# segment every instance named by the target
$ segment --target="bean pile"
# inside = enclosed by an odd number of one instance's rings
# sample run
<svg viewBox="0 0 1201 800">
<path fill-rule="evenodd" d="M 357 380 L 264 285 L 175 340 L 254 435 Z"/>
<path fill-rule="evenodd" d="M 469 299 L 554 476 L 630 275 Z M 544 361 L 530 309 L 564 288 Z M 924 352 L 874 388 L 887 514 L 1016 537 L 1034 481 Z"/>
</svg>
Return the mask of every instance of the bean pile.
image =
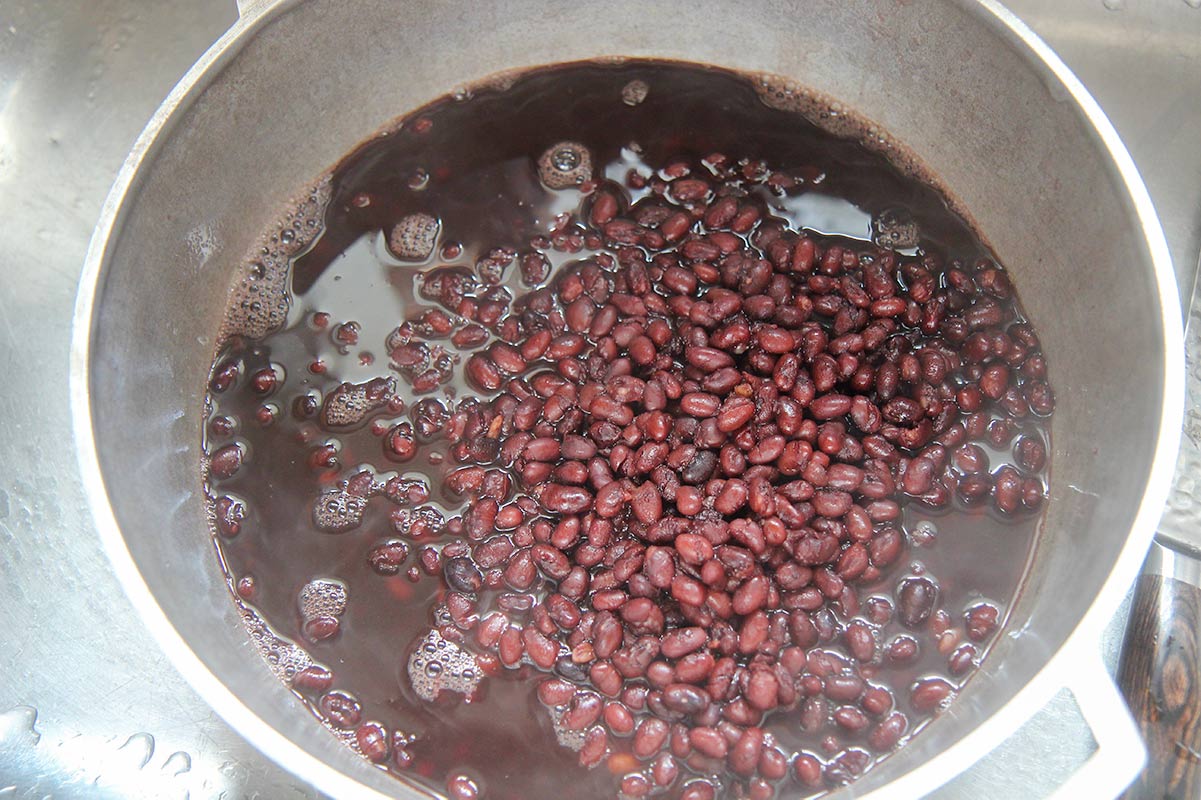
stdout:
<svg viewBox="0 0 1201 800">
<path fill-rule="evenodd" d="M 419 428 L 447 432 L 456 469 L 446 481 L 470 505 L 449 531 L 463 536 L 422 563 L 445 574 L 446 636 L 475 650 L 486 673 L 529 663 L 550 674 L 537 691 L 564 730 L 578 732 L 579 763 L 590 766 L 607 759 L 625 796 L 639 797 L 676 783 L 682 766 L 701 776 L 732 774 L 753 797 L 767 797 L 789 772 L 807 788 L 850 780 L 914 727 L 888 687 L 867 682 L 881 664 L 904 665 L 918 656 L 913 636 L 880 642 L 878 627 L 895 616 L 908 629 L 953 627 L 932 580 L 915 574 L 897 584 L 895 609 L 885 600 L 863 607 L 856 586 L 874 582 L 904 555 L 903 506 L 991 505 L 1003 516 L 1033 511 L 1043 502 L 1046 453 L 1041 438 L 1024 434 L 1015 445 L 1015 462 L 990 473 L 988 450 L 1008 447 L 1020 421 L 1050 415 L 1054 403 L 1037 337 L 1018 314 L 1007 274 L 989 259 L 965 266 L 791 230 L 746 194 L 761 166 L 713 156 L 700 163 L 674 161 L 648 183 L 650 192 L 631 206 L 628 189 L 649 188 L 643 176 L 628 175 L 629 187 L 603 181 L 553 235 L 560 248 L 597 250 L 519 300 L 511 314 L 480 320 L 474 277 L 450 267 L 427 275 L 421 296 L 444 306 L 394 334 L 391 356 L 401 365 L 424 358 L 420 331 L 450 336 L 459 349 L 497 339 L 465 360 L 469 383 L 490 400 L 464 400 L 453 414 L 426 400 L 413 411 Z M 967 644 L 952 635 L 946 655 L 951 675 L 964 675 L 997 623 L 997 609 L 983 604 L 966 614 Z M 785 710 L 808 732 L 828 731 L 829 760 L 781 749 L 764 727 Z M 516 261 L 526 283 L 538 285 L 550 274 L 545 255 L 497 250 L 482 268 L 483 288 Z M 934 676 L 913 683 L 907 698 L 915 715 L 926 717 L 954 695 L 951 682 Z M 386 438 L 391 459 L 404 462 L 422 436 L 404 423 Z M 694 779 L 680 795 L 688 800 L 714 797 L 715 782 Z M 405 524 L 442 526 L 442 519 L 408 515 Z M 468 321 L 451 335 L 453 315 Z"/>
</svg>

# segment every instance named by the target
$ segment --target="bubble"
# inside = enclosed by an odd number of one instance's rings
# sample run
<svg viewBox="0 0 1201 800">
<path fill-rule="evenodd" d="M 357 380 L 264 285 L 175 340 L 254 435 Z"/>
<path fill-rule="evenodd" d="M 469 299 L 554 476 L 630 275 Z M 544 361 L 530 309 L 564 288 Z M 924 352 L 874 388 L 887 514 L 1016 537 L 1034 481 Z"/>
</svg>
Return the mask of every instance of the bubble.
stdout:
<svg viewBox="0 0 1201 800">
<path fill-rule="evenodd" d="M 372 412 L 387 405 L 396 388 L 395 379 L 390 378 L 378 378 L 359 384 L 343 383 L 327 396 L 322 407 L 322 420 L 325 425 L 332 428 L 343 428 L 359 424 Z"/>
<path fill-rule="evenodd" d="M 440 221 L 429 214 L 421 213 L 413 213 L 404 217 L 393 227 L 388 235 L 387 244 L 389 252 L 400 260 L 419 262 L 424 261 L 433 253 L 440 230 Z"/>
<path fill-rule="evenodd" d="M 306 620 L 324 616 L 333 617 L 339 617 L 345 611 L 348 595 L 346 587 L 340 582 L 327 579 L 313 579 L 302 588 L 298 596 L 298 604 L 302 617 Z"/>
<path fill-rule="evenodd" d="M 242 607 L 241 611 L 243 624 L 260 654 L 280 680 L 289 683 L 296 674 L 315 663 L 305 650 L 292 642 L 276 634 L 256 611 L 248 607 Z"/>
<path fill-rule="evenodd" d="M 399 534 L 419 540 L 425 537 L 433 538 L 442 535 L 446 527 L 446 519 L 438 509 L 431 506 L 422 506 L 411 509 L 398 508 L 391 511 L 390 518 L 394 530 Z"/>
<path fill-rule="evenodd" d="M 367 503 L 367 498 L 354 495 L 343 489 L 335 489 L 326 492 L 319 496 L 314 505 L 313 517 L 318 529 L 328 533 L 342 533 L 356 528 L 361 524 Z"/>
<path fill-rule="evenodd" d="M 622 99 L 625 104 L 631 106 L 636 106 L 643 102 L 649 93 L 649 85 L 644 81 L 635 79 L 631 81 L 624 86 L 622 90 Z"/>
<path fill-rule="evenodd" d="M 591 179 L 592 175 L 592 158 L 590 152 L 584 145 L 574 142 L 560 142 L 547 149 L 540 157 L 537 163 L 539 178 L 548 188 L 556 190 L 577 186 Z"/>
<path fill-rule="evenodd" d="M 406 674 L 412 688 L 419 697 L 428 702 L 433 702 L 443 690 L 457 692 L 469 697 L 475 691 L 481 679 L 474 656 L 456 644 L 443 638 L 437 629 L 430 629 L 417 646 L 408 660 Z"/>
<path fill-rule="evenodd" d="M 310 245 L 320 231 L 330 196 L 330 179 L 326 177 L 310 191 L 306 197 L 293 205 L 292 209 L 274 228 L 281 232 L 274 237 L 262 239 L 243 262 L 236 278 L 218 338 L 222 342 L 235 335 L 258 339 L 281 327 L 286 320 L 289 306 L 288 277 L 292 258 Z"/>
<path fill-rule="evenodd" d="M 557 171 L 564 172 L 569 172 L 578 167 L 581 161 L 578 150 L 568 147 L 562 147 L 553 151 L 551 155 L 551 164 Z"/>
<path fill-rule="evenodd" d="M 872 219 L 873 234 L 872 238 L 876 245 L 882 248 L 897 250 L 911 248 L 918 246 L 920 239 L 920 232 L 916 222 L 908 210 L 897 208 L 891 208 L 881 212 Z"/>
</svg>

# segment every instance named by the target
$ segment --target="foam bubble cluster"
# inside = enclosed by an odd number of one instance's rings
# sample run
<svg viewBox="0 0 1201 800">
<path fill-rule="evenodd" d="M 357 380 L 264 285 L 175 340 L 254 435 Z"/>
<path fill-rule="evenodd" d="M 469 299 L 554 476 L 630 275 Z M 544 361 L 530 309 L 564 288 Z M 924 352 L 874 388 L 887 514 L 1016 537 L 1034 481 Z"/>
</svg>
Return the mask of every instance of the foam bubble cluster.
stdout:
<svg viewBox="0 0 1201 800">
<path fill-rule="evenodd" d="M 305 650 L 294 643 L 277 635 L 256 611 L 248 607 L 241 607 L 242 621 L 256 648 L 278 678 L 289 684 L 295 675 L 315 662 Z"/>
<path fill-rule="evenodd" d="M 470 696 L 481 681 L 482 675 L 473 655 L 454 643 L 447 640 L 435 629 L 430 629 L 418 644 L 408 659 L 407 674 L 410 684 L 417 695 L 427 702 L 433 702 L 442 691 L 451 691 Z"/>
<path fill-rule="evenodd" d="M 313 579 L 302 588 L 298 596 L 298 604 L 302 617 L 306 620 L 322 617 L 339 617 L 344 613 L 348 596 L 346 587 L 341 582 L 325 579 Z"/>
<path fill-rule="evenodd" d="M 360 423 L 372 412 L 386 405 L 396 389 L 395 379 L 390 378 L 378 378 L 359 384 L 343 383 L 327 396 L 322 407 L 322 417 L 325 425 L 332 428 L 345 428 Z"/>
<path fill-rule="evenodd" d="M 636 79 L 631 81 L 624 86 L 622 90 L 622 99 L 625 104 L 631 106 L 637 106 L 645 100 L 649 92 L 649 85 L 644 81 Z"/>
<path fill-rule="evenodd" d="M 315 523 L 318 529 L 328 533 L 342 533 L 356 528 L 361 524 L 368 502 L 367 498 L 353 494 L 343 489 L 334 489 L 323 493 L 315 501 L 313 514 Z"/>
<path fill-rule="evenodd" d="M 557 740 L 561 746 L 577 752 L 583 748 L 587 730 L 573 730 L 567 727 L 562 723 L 562 719 L 566 712 L 567 706 L 548 708 L 554 732 Z"/>
<path fill-rule="evenodd" d="M 330 179 L 326 177 L 299 202 L 292 204 L 291 209 L 275 227 L 275 234 L 263 238 L 241 266 L 236 279 L 219 335 L 221 342 L 235 335 L 258 339 L 281 327 L 286 320 L 289 306 L 288 277 L 292 258 L 308 247 L 321 231 L 330 195 Z"/>
<path fill-rule="evenodd" d="M 409 261 L 424 261 L 429 258 L 435 248 L 440 228 L 440 221 L 427 213 L 414 213 L 401 218 L 391 230 L 388 236 L 388 248 L 392 255 L 399 259 Z"/>
<path fill-rule="evenodd" d="M 836 136 L 856 140 L 869 150 L 883 154 L 903 174 L 934 186 L 942 192 L 951 210 L 966 219 L 976 229 L 973 217 L 954 194 L 924 164 L 914 153 L 895 139 L 884 129 L 830 97 L 786 77 L 769 73 L 760 73 L 755 78 L 754 87 L 761 102 L 773 109 L 800 114 L 817 127 Z"/>
<path fill-rule="evenodd" d="M 879 247 L 889 249 L 902 249 L 915 247 L 919 245 L 920 234 L 917 224 L 910 213 L 903 209 L 888 209 L 873 217 L 873 240 Z"/>
<path fill-rule="evenodd" d="M 564 141 L 551 146 L 538 159 L 537 165 L 540 181 L 550 189 L 557 190 L 575 187 L 591 179 L 593 174 L 592 157 L 588 148 L 577 142 Z"/>
<path fill-rule="evenodd" d="M 793 80 L 775 74 L 760 74 L 754 84 L 756 92 L 763 103 L 772 108 L 787 112 L 800 113 L 812 122 L 832 133 L 845 134 L 851 131 L 832 129 L 839 126 L 844 118 L 840 104 Z"/>
<path fill-rule="evenodd" d="M 910 530 L 910 540 L 915 546 L 922 547 L 930 546 L 936 541 L 939 532 L 936 524 L 930 520 L 921 520 Z"/>
</svg>

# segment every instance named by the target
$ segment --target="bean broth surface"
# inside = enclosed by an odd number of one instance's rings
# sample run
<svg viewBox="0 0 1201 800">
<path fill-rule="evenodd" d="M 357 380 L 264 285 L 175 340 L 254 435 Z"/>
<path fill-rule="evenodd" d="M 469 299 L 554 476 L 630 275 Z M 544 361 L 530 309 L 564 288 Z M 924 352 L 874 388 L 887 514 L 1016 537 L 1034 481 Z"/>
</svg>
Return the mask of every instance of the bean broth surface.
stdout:
<svg viewBox="0 0 1201 800">
<path fill-rule="evenodd" d="M 855 779 L 943 710 L 983 658 L 1027 565 L 1043 499 L 1051 396 L 1044 359 L 1003 269 L 938 192 L 855 139 L 833 135 L 781 100 L 778 83 L 697 65 L 631 60 L 556 66 L 503 77 L 422 107 L 348 156 L 266 235 L 234 288 L 212 373 L 205 430 L 206 478 L 219 554 L 251 633 L 273 668 L 332 731 L 375 764 L 457 798 L 647 797 L 809 797 Z"/>
</svg>

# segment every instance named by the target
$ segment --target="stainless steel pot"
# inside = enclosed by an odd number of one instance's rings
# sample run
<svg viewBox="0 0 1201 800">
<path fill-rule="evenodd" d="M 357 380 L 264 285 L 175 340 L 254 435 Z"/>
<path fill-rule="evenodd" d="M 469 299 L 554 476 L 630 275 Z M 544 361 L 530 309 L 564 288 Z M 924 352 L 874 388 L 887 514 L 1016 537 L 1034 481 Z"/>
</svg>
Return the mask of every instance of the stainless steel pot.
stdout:
<svg viewBox="0 0 1201 800">
<path fill-rule="evenodd" d="M 993 1 L 749 0 L 735 6 L 715 0 L 589 3 L 537 0 L 470 3 L 459 0 L 285 0 L 247 3 L 240 20 L 197 64 L 155 115 L 120 173 L 91 246 L 77 306 L 72 368 L 75 433 L 94 513 L 122 583 L 176 665 L 222 716 L 273 759 L 334 796 L 425 796 L 369 766 L 321 728 L 260 661 L 236 615 L 207 533 L 201 499 L 199 433 L 205 377 L 232 270 L 284 199 L 393 117 L 467 81 L 508 68 L 613 54 L 678 58 L 788 75 L 853 107 L 901 140 L 973 214 L 985 236 L 1011 270 L 1043 340 L 1059 395 L 1046 530 L 1006 629 L 984 665 L 951 708 L 902 750 L 837 797 L 920 797 L 989 752 L 1063 687 L 1070 689 L 1094 731 L 1099 750 L 1058 792 L 1062 797 L 1112 797 L 1143 763 L 1142 745 L 1098 657 L 1098 635 L 1136 574 L 1168 491 L 1181 416 L 1182 354 L 1177 292 L 1160 226 L 1131 160 L 1099 108 L 1059 60 L 1016 19 Z"/>
</svg>

